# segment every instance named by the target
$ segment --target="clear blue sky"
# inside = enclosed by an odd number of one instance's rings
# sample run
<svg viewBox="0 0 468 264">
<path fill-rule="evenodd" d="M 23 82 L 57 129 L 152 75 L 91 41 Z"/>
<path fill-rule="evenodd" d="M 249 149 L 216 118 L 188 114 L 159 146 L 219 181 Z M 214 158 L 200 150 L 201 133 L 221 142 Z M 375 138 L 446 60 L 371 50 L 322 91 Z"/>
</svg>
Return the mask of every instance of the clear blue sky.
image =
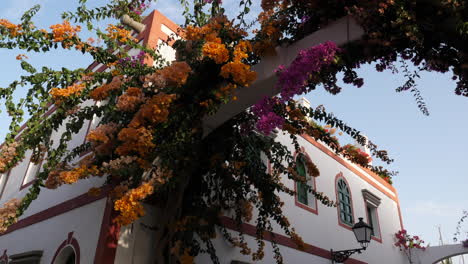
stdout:
<svg viewBox="0 0 468 264">
<path fill-rule="evenodd" d="M 441 224 L 445 242 L 450 242 L 463 209 L 468 210 L 468 198 L 467 194 L 468 180 L 467 160 L 468 154 L 468 137 L 464 136 L 468 128 L 468 122 L 466 116 L 468 112 L 468 98 L 456 96 L 453 91 L 455 86 L 449 75 L 432 73 L 424 74 L 418 82 L 418 86 L 424 97 L 431 114 L 428 118 L 418 110 L 411 93 L 397 93 L 393 90 L 405 81 L 403 74 L 377 73 L 372 66 L 364 66 L 360 71 L 365 78 L 365 85 L 359 89 L 347 85 L 339 95 L 330 95 L 319 89 L 306 96 L 314 106 L 321 104 L 352 126 L 363 132 L 380 147 L 389 151 L 395 162 L 391 168 L 400 172 L 393 182 L 399 193 L 405 227 L 412 233 L 419 235 L 424 239 L 434 245 L 438 244 L 437 226 Z M 40 3 L 43 7 L 35 20 L 38 26 L 47 27 L 60 21 L 60 14 L 76 5 L 77 1 L 45 0 L 3 0 L 0 17 L 17 21 L 21 13 L 34 4 Z M 29 53 L 29 61 L 37 66 L 48 65 L 55 67 L 85 67 L 91 63 L 91 58 L 74 51 L 61 51 L 45 55 Z M 15 56 L 21 52 L 0 50 L 0 86 L 6 86 L 22 73 Z M 183 21 L 177 1 L 163 0 L 153 6 L 179 24 Z M 0 116 L 0 138 L 5 135 L 8 122 L 4 112 Z M 238 1 L 224 1 L 229 12 L 235 12 Z M 89 1 L 94 4 L 104 1 Z M 259 10 L 257 5 L 253 10 Z"/>
</svg>

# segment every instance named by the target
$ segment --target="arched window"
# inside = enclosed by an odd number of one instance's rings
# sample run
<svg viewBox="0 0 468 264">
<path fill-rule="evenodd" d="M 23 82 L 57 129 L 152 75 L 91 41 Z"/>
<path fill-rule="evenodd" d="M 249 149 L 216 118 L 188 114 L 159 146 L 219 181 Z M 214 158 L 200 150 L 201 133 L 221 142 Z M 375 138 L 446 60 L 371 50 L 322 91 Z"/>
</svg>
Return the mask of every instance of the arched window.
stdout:
<svg viewBox="0 0 468 264">
<path fill-rule="evenodd" d="M 339 178 L 337 182 L 337 191 L 338 195 L 340 220 L 341 222 L 350 226 L 352 226 L 354 221 L 353 216 L 350 190 L 346 182 L 343 178 Z"/>
<path fill-rule="evenodd" d="M 60 251 L 57 257 L 53 263 L 54 264 L 76 264 L 76 255 L 75 251 L 72 247 L 68 245 Z"/>
<path fill-rule="evenodd" d="M 52 260 L 51 264 L 80 264 L 80 248 L 78 242 L 73 236 L 73 232 L 69 232 L 68 237 L 65 241 L 64 240 L 57 250 Z"/>
<path fill-rule="evenodd" d="M 315 197 L 308 191 L 308 187 L 315 189 L 314 183 L 314 179 L 309 175 L 307 174 L 305 158 L 306 158 L 303 154 L 299 154 L 296 159 L 296 173 L 300 176 L 305 178 L 307 182 L 296 181 L 296 188 L 297 202 L 308 207 L 315 209 L 316 205 Z"/>
</svg>

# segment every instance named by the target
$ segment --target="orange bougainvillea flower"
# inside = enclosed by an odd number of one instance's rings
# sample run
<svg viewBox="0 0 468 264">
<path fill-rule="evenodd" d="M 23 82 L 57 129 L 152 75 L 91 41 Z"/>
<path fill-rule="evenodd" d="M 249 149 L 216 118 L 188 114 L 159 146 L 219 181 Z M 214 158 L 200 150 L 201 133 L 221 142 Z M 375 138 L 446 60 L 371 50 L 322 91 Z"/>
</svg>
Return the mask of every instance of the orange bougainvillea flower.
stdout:
<svg viewBox="0 0 468 264">
<path fill-rule="evenodd" d="M 171 103 L 178 97 L 174 94 L 170 94 L 160 93 L 155 95 L 144 104 L 143 104 L 130 123 L 129 127 L 137 128 L 147 124 L 152 125 L 165 122 L 167 121 L 169 114 L 169 107 Z"/>
<path fill-rule="evenodd" d="M 81 165 L 80 167 L 67 171 L 63 171 L 58 174 L 58 183 L 59 185 L 64 184 L 72 184 L 76 182 L 80 179 L 83 179 L 88 177 L 91 175 L 99 175 L 100 173 L 99 169 L 94 164 L 93 166 Z"/>
<path fill-rule="evenodd" d="M 160 69 L 160 73 L 165 82 L 168 86 L 174 86 L 179 87 L 185 84 L 190 73 L 192 69 L 191 68 L 186 62 L 182 61 L 183 62 L 174 62 L 169 66 L 166 67 L 161 70 Z"/>
<path fill-rule="evenodd" d="M 122 156 L 129 155 L 134 153 L 138 154 L 142 158 L 146 158 L 146 155 L 154 150 L 155 144 L 151 141 L 153 141 L 153 136 L 149 130 L 143 127 L 137 128 L 128 128 L 123 128 L 119 133 L 117 138 L 123 143 L 116 148 L 116 153 Z"/>
<path fill-rule="evenodd" d="M 111 91 L 117 90 L 121 87 L 122 83 L 122 80 L 120 76 L 117 76 L 113 78 L 113 79 L 109 84 L 105 84 L 96 88 L 92 91 L 90 93 L 90 97 L 95 100 L 97 101 L 101 101 L 107 99 Z"/>
<path fill-rule="evenodd" d="M 248 86 L 255 80 L 257 75 L 256 72 L 250 70 L 250 66 L 242 63 L 238 61 L 234 61 L 226 64 L 221 68 L 221 75 L 225 78 L 232 78 L 233 81 L 239 85 L 244 86 Z"/>
<path fill-rule="evenodd" d="M 192 70 L 190 66 L 186 62 L 182 61 L 181 62 L 173 61 L 172 64 L 161 69 L 150 75 L 146 75 L 143 79 L 144 82 L 143 87 L 147 88 L 149 87 L 153 87 L 157 89 L 160 89 L 167 86 L 174 87 L 180 87 L 185 84 Z"/>
<path fill-rule="evenodd" d="M 0 233 L 2 233 L 6 231 L 8 227 L 8 226 L 4 224 L 12 221 L 16 223 L 17 217 L 17 211 L 19 207 L 21 204 L 22 200 L 21 200 L 14 198 L 5 203 L 0 209 Z"/>
<path fill-rule="evenodd" d="M 113 123 L 109 123 L 100 125 L 95 129 L 90 131 L 86 138 L 89 141 L 96 144 L 105 143 L 109 142 L 112 138 L 114 138 L 119 126 L 117 124 Z"/>
<path fill-rule="evenodd" d="M 56 42 L 63 42 L 63 41 L 71 39 L 76 36 L 77 32 L 81 32 L 81 27 L 79 26 L 74 27 L 70 25 L 70 24 L 66 19 L 62 24 L 58 24 L 50 26 L 51 31 L 52 29 L 53 37 L 53 41 Z"/>
<path fill-rule="evenodd" d="M 9 143 L 3 144 L 0 148 L 0 173 L 3 173 L 7 171 L 9 167 L 14 164 L 10 164 L 15 158 L 17 154 L 17 149 L 19 146 L 19 142 L 15 141 L 11 143 Z"/>
<path fill-rule="evenodd" d="M 153 193 L 154 189 L 152 181 L 144 183 L 138 187 L 129 191 L 123 195 L 120 199 L 116 200 L 114 204 L 114 208 L 119 214 L 114 220 L 114 222 L 121 226 L 127 225 L 131 223 L 139 218 L 145 214 L 145 212 L 141 201 Z"/>
<path fill-rule="evenodd" d="M 212 59 L 218 64 L 222 64 L 228 61 L 229 59 L 229 51 L 224 44 L 221 43 L 221 39 L 217 38 L 218 41 L 214 42 L 214 41 L 210 42 L 206 42 L 203 46 L 202 51 L 204 56 Z"/>
<path fill-rule="evenodd" d="M 29 58 L 24 54 L 20 54 L 16 56 L 16 60 L 20 60 L 27 59 Z"/>
<path fill-rule="evenodd" d="M 15 37 L 20 35 L 23 33 L 21 32 L 22 28 L 20 25 L 16 25 L 12 23 L 5 19 L 0 19 L 0 26 L 2 26 L 6 28 L 11 36 L 11 37 Z"/>
<path fill-rule="evenodd" d="M 138 41 L 131 35 L 131 32 L 125 29 L 117 27 L 117 26 L 110 24 L 109 24 L 106 30 L 108 31 L 108 37 L 114 40 L 116 40 L 120 42 L 127 42 L 128 40 L 136 42 Z"/>
<path fill-rule="evenodd" d="M 248 58 L 248 52 L 251 52 L 252 50 L 252 46 L 250 42 L 246 41 L 241 41 L 235 46 L 234 51 L 233 61 L 241 62 L 244 59 Z"/>
<path fill-rule="evenodd" d="M 136 110 L 137 106 L 143 102 L 144 100 L 144 95 L 141 89 L 135 87 L 131 87 L 127 89 L 126 93 L 125 93 L 119 97 L 116 106 L 118 110 L 122 111 L 131 112 Z"/>
<path fill-rule="evenodd" d="M 51 89 L 50 93 L 52 96 L 53 101 L 54 99 L 55 104 L 60 104 L 67 98 L 74 95 L 80 95 L 82 90 L 85 88 L 85 84 L 81 83 L 82 84 L 74 84 L 65 88 L 55 88 Z"/>
</svg>

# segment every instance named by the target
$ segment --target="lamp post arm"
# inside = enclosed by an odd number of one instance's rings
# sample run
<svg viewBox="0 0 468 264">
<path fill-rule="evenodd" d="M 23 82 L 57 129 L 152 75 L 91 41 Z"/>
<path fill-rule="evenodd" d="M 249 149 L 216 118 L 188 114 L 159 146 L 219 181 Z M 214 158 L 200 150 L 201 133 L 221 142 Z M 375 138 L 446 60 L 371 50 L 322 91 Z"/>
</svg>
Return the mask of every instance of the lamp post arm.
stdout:
<svg viewBox="0 0 468 264">
<path fill-rule="evenodd" d="M 363 248 L 351 249 L 349 250 L 333 251 L 333 249 L 330 250 L 331 254 L 332 262 L 335 263 L 342 263 L 348 259 L 352 254 L 356 253 L 361 254 L 362 252 L 362 251 L 366 250 L 366 247 L 361 247 Z"/>
</svg>

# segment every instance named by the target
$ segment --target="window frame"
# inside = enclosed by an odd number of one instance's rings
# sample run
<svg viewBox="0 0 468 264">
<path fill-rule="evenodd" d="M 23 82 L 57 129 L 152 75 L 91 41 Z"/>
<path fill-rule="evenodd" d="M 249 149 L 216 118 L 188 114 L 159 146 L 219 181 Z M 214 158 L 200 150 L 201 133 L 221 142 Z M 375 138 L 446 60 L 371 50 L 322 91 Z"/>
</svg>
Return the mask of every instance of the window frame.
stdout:
<svg viewBox="0 0 468 264">
<path fill-rule="evenodd" d="M 0 175 L 4 176 L 5 178 L 5 182 L 4 180 L 3 186 L 0 186 L 0 201 L 3 197 L 4 191 L 6 188 L 6 186 L 8 182 L 10 176 L 11 170 L 11 168 L 8 172 L 2 173 Z M 1 181 L 1 177 L 0 179 Z"/>
<path fill-rule="evenodd" d="M 366 215 L 366 222 L 374 229 L 370 239 L 372 239 L 380 243 L 382 243 L 382 237 L 381 226 L 378 211 L 381 199 L 376 196 L 367 190 L 365 189 L 363 190 L 362 190 Z M 369 211 L 368 208 L 370 208 L 373 215 L 369 215 Z"/>
<path fill-rule="evenodd" d="M 337 211 L 337 215 L 338 225 L 352 231 L 352 227 L 354 224 L 355 219 L 353 201 L 351 188 L 349 183 L 344 176 L 342 172 L 341 172 L 336 175 L 335 180 L 335 187 L 336 201 L 338 202 Z M 339 198 L 339 193 L 338 184 L 339 180 L 343 180 L 347 187 L 349 192 L 349 197 L 350 203 L 349 205 L 351 212 L 350 214 L 352 219 L 351 219 L 353 223 L 347 223 L 341 220 L 341 207 L 339 204 L 340 199 Z"/>
<path fill-rule="evenodd" d="M 317 198 L 312 195 L 310 196 L 313 197 L 313 200 L 309 202 L 311 203 L 305 204 L 299 201 L 298 196 L 298 183 L 300 182 L 294 181 L 293 180 L 295 194 L 294 197 L 296 206 L 301 208 L 314 214 L 318 215 L 318 205 Z M 301 157 L 305 159 L 310 159 L 309 155 L 302 149 L 302 151 L 295 154 L 294 156 L 295 160 L 296 160 Z M 312 185 L 312 189 L 317 190 L 316 181 L 316 177 L 308 176 L 310 177 L 310 181 Z M 305 167 L 305 172 L 307 178 L 308 175 L 307 168 Z M 304 166 L 306 166 L 306 165 L 304 161 Z M 309 195 L 308 191 L 306 195 Z"/>
<path fill-rule="evenodd" d="M 20 188 L 20 191 L 28 187 L 34 183 L 37 179 L 37 175 L 41 172 L 42 166 L 44 159 L 44 158 L 41 159 L 37 165 L 38 167 L 36 174 L 33 179 L 28 182 L 25 183 L 26 177 L 28 176 L 28 172 L 30 168 L 31 164 L 35 164 L 32 161 L 32 153 L 31 156 L 23 177 Z"/>
</svg>

